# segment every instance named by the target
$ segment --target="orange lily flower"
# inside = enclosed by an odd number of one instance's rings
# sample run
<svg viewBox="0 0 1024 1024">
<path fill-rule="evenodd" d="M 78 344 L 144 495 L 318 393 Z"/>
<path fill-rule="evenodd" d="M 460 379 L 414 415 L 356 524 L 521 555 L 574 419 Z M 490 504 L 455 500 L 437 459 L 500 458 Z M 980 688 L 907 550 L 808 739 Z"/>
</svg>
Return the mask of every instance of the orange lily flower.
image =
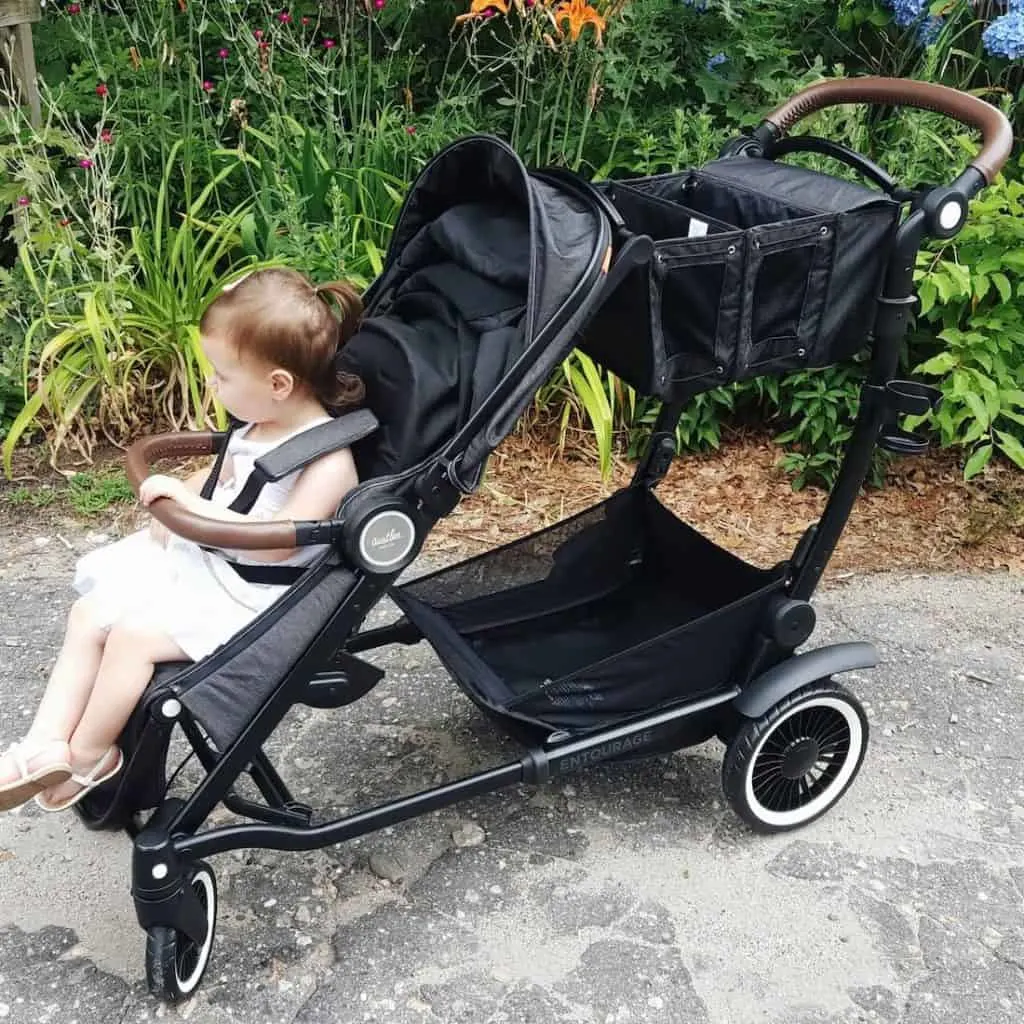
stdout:
<svg viewBox="0 0 1024 1024">
<path fill-rule="evenodd" d="M 553 15 L 557 24 L 568 20 L 570 36 L 573 42 L 577 41 L 585 25 L 589 23 L 594 26 L 598 45 L 602 44 L 602 35 L 606 25 L 606 20 L 595 8 L 584 0 L 565 0 L 554 10 Z"/>
<path fill-rule="evenodd" d="M 485 12 L 491 9 L 496 10 L 505 15 L 508 15 L 508 4 L 507 0 L 472 0 L 471 4 L 470 11 L 455 18 L 456 23 L 472 18 L 483 16 Z"/>
</svg>

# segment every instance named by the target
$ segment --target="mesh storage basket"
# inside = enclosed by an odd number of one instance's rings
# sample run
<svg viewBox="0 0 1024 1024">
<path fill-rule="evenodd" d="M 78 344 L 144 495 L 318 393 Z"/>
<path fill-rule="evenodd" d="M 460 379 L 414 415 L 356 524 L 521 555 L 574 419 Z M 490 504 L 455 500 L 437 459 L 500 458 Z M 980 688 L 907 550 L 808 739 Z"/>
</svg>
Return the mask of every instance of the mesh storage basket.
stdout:
<svg viewBox="0 0 1024 1024">
<path fill-rule="evenodd" d="M 649 235 L 655 242 L 654 260 L 633 270 L 586 328 L 579 347 L 645 394 L 676 400 L 730 382 L 764 374 L 831 365 L 861 350 L 873 326 L 875 305 L 899 216 L 899 205 L 878 191 L 798 167 L 747 157 L 721 160 L 687 172 L 599 184 L 633 233 Z"/>
<path fill-rule="evenodd" d="M 717 547 L 673 515 L 646 489 L 631 488 L 568 520 L 499 549 L 405 585 L 395 593 L 395 600 L 426 636 L 466 694 L 493 713 L 550 730 L 583 730 L 609 725 L 644 711 L 705 695 L 729 684 L 771 596 L 783 586 L 784 567 L 762 571 Z"/>
</svg>

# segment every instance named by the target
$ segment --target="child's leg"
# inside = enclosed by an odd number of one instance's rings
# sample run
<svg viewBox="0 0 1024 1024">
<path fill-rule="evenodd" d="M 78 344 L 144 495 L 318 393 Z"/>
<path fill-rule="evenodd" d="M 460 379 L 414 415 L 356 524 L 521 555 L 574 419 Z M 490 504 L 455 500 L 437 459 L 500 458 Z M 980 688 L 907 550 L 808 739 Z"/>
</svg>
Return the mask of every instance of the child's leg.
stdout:
<svg viewBox="0 0 1024 1024">
<path fill-rule="evenodd" d="M 125 623 L 115 625 L 110 631 L 104 646 L 97 677 L 85 709 L 70 738 L 71 765 L 77 774 L 86 774 L 107 754 L 111 769 L 116 763 L 115 755 L 109 753 L 142 695 L 157 663 L 189 659 L 170 637 L 148 626 Z M 48 790 L 45 795 L 47 803 L 58 803 L 75 794 L 80 787 L 70 780 Z"/>
<path fill-rule="evenodd" d="M 100 628 L 91 612 L 88 598 L 80 598 L 71 606 L 63 645 L 54 667 L 28 735 L 33 739 L 43 740 L 56 738 L 69 740 L 84 711 L 96 680 L 108 631 Z"/>
<path fill-rule="evenodd" d="M 80 599 L 73 604 L 69 614 L 63 645 L 31 727 L 20 747 L 29 771 L 68 759 L 67 743 L 82 715 L 97 676 L 107 632 L 100 628 L 90 611 L 87 599 Z M 0 757 L 0 785 L 19 778 L 19 771 L 13 757 Z"/>
</svg>

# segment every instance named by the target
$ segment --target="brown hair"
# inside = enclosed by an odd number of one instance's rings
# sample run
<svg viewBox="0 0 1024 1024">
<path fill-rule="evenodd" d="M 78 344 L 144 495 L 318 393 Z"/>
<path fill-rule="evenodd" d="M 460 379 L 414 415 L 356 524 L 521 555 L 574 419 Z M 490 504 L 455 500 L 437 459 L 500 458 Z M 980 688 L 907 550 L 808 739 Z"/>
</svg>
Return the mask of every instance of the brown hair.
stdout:
<svg viewBox="0 0 1024 1024">
<path fill-rule="evenodd" d="M 205 310 L 199 325 L 201 333 L 214 333 L 224 338 L 244 356 L 253 356 L 271 365 L 287 370 L 312 389 L 317 399 L 329 409 L 337 411 L 359 403 L 364 398 L 364 385 L 356 375 L 337 370 L 335 360 L 338 351 L 357 330 L 363 310 L 361 298 L 351 285 L 340 281 L 315 286 L 296 271 L 284 268 L 257 270 L 226 288 Z"/>
</svg>

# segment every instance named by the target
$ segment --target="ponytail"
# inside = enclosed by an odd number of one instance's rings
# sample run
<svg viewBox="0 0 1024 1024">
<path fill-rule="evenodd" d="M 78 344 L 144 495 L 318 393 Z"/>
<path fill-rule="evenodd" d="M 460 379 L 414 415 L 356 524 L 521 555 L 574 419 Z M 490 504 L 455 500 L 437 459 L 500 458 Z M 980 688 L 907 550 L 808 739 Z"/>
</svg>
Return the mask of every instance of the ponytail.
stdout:
<svg viewBox="0 0 1024 1024">
<path fill-rule="evenodd" d="M 362 298 L 352 285 L 342 280 L 314 286 L 314 293 L 334 309 L 339 318 L 338 347 L 342 347 L 348 341 L 358 328 L 363 312 Z"/>
<path fill-rule="evenodd" d="M 358 330 L 363 312 L 362 299 L 353 286 L 342 280 L 314 286 L 314 293 L 331 307 L 338 320 L 336 352 L 340 350 Z M 361 403 L 365 396 L 365 388 L 362 380 L 357 375 L 338 368 L 336 356 L 331 358 L 323 382 L 316 390 L 318 399 L 331 411 L 338 412 Z"/>
</svg>

